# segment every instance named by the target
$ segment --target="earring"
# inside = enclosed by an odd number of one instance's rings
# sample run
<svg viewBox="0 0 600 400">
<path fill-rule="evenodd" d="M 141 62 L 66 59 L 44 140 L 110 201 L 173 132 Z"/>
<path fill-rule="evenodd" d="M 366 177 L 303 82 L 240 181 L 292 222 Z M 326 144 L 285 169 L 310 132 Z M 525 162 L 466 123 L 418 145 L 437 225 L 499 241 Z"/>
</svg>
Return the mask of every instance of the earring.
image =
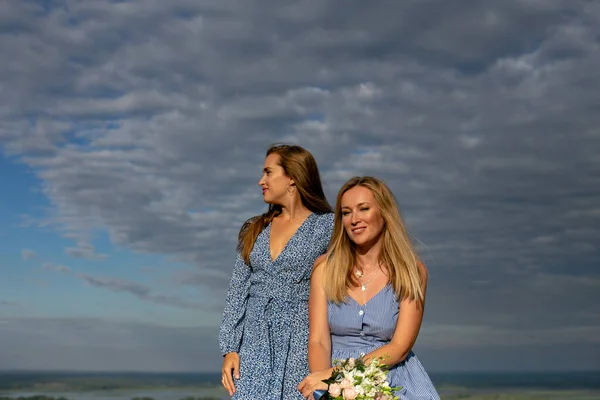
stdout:
<svg viewBox="0 0 600 400">
<path fill-rule="evenodd" d="M 295 190 L 295 187 L 291 185 L 288 185 L 287 187 L 287 191 L 289 195 L 293 195 Z"/>
</svg>

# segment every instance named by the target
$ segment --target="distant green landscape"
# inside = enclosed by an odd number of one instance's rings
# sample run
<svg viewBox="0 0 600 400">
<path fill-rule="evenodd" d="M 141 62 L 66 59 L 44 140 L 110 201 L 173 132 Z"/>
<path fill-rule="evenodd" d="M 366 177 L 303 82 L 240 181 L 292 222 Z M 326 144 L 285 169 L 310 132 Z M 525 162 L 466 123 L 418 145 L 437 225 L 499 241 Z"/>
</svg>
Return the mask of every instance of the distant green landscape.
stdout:
<svg viewBox="0 0 600 400">
<path fill-rule="evenodd" d="M 500 393 L 478 394 L 459 394 L 446 396 L 442 396 L 442 400 L 596 400 L 600 399 L 600 392 L 596 391 L 559 390 L 557 391 L 526 391 L 523 393 Z"/>
<path fill-rule="evenodd" d="M 580 391 L 532 391 L 525 393 L 500 393 L 478 394 L 467 394 L 469 393 L 450 395 L 442 395 L 442 400 L 596 400 L 600 399 L 600 393 L 596 392 Z M 55 397 L 43 395 L 20 397 L 4 397 L 0 396 L 0 400 L 76 400 L 78 399 L 63 397 Z M 211 396 L 199 397 L 187 396 L 179 400 L 220 400 L 223 398 Z M 131 400 L 156 400 L 152 397 L 132 397 Z"/>
<path fill-rule="evenodd" d="M 568 391 L 532 391 L 525 393 L 501 393 L 479 394 L 468 394 L 468 393 L 449 395 L 442 395 L 442 400 L 596 400 L 600 399 L 600 393 L 596 392 L 580 391 Z M 38 396 L 18 397 L 4 397 L 0 396 L 0 400 L 77 400 L 64 397 L 54 397 L 43 395 Z M 190 396 L 179 399 L 182 400 L 221 400 L 221 397 L 194 397 Z M 130 400 L 156 400 L 151 397 L 134 397 Z"/>
</svg>

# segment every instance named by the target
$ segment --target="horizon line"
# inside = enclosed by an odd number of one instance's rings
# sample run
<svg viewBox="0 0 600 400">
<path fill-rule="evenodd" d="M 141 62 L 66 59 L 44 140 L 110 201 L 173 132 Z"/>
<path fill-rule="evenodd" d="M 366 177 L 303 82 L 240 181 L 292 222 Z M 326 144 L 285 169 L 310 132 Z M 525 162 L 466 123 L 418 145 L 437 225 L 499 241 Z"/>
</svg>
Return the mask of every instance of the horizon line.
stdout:
<svg viewBox="0 0 600 400">
<path fill-rule="evenodd" d="M 194 374 L 221 375 L 221 370 L 209 371 L 183 370 L 116 370 L 82 370 L 60 369 L 4 369 L 0 368 L 0 374 L 29 373 L 66 374 Z M 548 374 L 573 373 L 600 373 L 600 369 L 556 369 L 546 370 L 538 369 L 516 370 L 500 369 L 502 370 L 431 370 L 427 373 L 434 374 L 537 374 L 541 373 Z"/>
</svg>

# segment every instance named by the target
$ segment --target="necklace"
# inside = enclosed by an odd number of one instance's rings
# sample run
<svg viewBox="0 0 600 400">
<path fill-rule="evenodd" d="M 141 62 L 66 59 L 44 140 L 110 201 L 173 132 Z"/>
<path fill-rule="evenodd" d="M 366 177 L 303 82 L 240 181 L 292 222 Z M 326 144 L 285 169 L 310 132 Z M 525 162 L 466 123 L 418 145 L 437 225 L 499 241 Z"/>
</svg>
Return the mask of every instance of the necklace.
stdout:
<svg viewBox="0 0 600 400">
<path fill-rule="evenodd" d="M 368 281 L 364 282 L 360 279 L 363 275 L 362 271 L 361 271 L 357 269 L 354 274 L 358 277 L 359 281 L 361 284 L 361 289 L 362 291 L 366 291 L 367 285 L 373 280 L 377 273 L 380 269 L 378 264 L 378 266 L 373 272 L 371 275 L 370 279 Z"/>
</svg>

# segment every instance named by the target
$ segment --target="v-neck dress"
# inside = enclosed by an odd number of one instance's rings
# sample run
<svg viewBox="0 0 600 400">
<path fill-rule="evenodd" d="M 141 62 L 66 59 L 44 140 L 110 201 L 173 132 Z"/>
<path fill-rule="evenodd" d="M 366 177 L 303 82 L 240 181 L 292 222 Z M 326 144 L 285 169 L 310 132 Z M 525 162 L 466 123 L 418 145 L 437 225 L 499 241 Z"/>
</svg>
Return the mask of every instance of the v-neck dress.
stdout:
<svg viewBox="0 0 600 400">
<path fill-rule="evenodd" d="M 309 373 L 307 357 L 308 335 L 308 301 L 310 277 L 315 259 L 327 251 L 333 227 L 333 213 L 311 213 L 287 243 L 275 261 L 271 258 L 269 240 L 271 227 L 270 223 L 258 236 L 250 256 L 250 268 L 238 253 L 226 299 L 219 337 L 219 342 L 221 353 L 238 352 L 240 357 L 240 380 L 234 380 L 236 391 L 233 400 L 253 400 L 304 399 L 296 387 Z"/>
<path fill-rule="evenodd" d="M 336 359 L 340 360 L 367 354 L 388 343 L 392 338 L 396 327 L 400 305 L 392 286 L 388 284 L 365 304 L 361 305 L 350 297 L 343 303 L 337 304 L 332 301 L 328 302 L 328 318 L 331 334 L 332 362 Z M 400 400 L 439 400 L 440 398 L 434 386 L 425 370 L 415 354 L 411 351 L 405 360 L 391 368 L 388 375 L 388 380 L 391 386 L 395 387 L 402 386 L 401 390 L 396 393 Z"/>
</svg>

